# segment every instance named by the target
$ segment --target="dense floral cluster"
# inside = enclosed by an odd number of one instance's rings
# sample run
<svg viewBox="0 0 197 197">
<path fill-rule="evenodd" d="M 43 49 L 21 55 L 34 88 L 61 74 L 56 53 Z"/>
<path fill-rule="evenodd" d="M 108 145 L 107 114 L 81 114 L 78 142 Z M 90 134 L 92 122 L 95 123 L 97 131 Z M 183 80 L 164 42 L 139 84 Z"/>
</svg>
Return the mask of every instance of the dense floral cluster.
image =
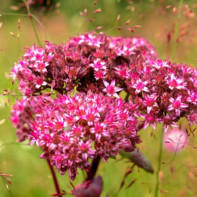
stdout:
<svg viewBox="0 0 197 197">
<path fill-rule="evenodd" d="M 19 62 L 15 64 L 15 66 L 12 70 L 12 77 L 19 80 L 19 88 L 26 96 L 39 94 L 43 89 L 55 90 L 63 94 L 66 94 L 76 86 L 78 91 L 82 91 L 86 92 L 90 89 L 94 91 L 99 91 L 100 88 L 95 89 L 95 87 L 104 87 L 103 80 L 108 81 L 112 81 L 113 79 L 117 79 L 123 75 L 126 75 L 124 67 L 131 64 L 134 65 L 138 62 L 142 62 L 149 57 L 156 56 L 156 54 L 152 46 L 144 38 L 133 38 L 109 37 L 104 34 L 95 35 L 93 34 L 85 34 L 71 39 L 64 44 L 58 45 L 47 42 L 43 48 L 34 46 L 28 49 Z M 122 81 L 121 78 L 116 82 Z"/>
<path fill-rule="evenodd" d="M 165 132 L 169 126 L 176 126 L 176 122 L 182 117 L 186 117 L 190 124 L 197 124 L 197 71 L 195 68 L 191 68 L 186 65 L 174 63 L 172 63 L 169 61 L 163 61 L 159 59 L 155 59 L 153 60 L 148 60 L 142 64 L 136 65 L 128 70 L 129 78 L 125 80 L 131 100 L 130 102 L 132 107 L 138 111 L 145 112 L 142 116 L 144 119 L 144 129 L 151 124 L 154 128 L 156 125 L 156 123 L 164 123 Z"/>
<path fill-rule="evenodd" d="M 131 151 L 139 141 L 137 133 L 141 128 L 145 128 L 151 124 L 154 128 L 157 123 L 163 123 L 166 131 L 169 126 L 175 126 L 175 123 L 182 117 L 186 117 L 190 124 L 197 124 L 197 70 L 186 65 L 173 63 L 167 60 L 163 61 L 159 59 L 152 45 L 142 38 L 133 38 L 111 37 L 107 36 L 103 33 L 99 34 L 89 33 L 90 34 L 80 35 L 71 39 L 64 44 L 58 45 L 47 42 L 43 48 L 34 46 L 28 49 L 21 59 L 12 70 L 12 76 L 14 80 L 17 78 L 19 82 L 19 90 L 26 95 L 13 106 L 12 115 L 11 119 L 16 128 L 19 141 L 23 141 L 28 138 L 31 144 L 35 143 L 43 149 L 42 157 L 50 160 L 62 174 L 68 169 L 70 178 L 74 179 L 77 172 L 77 168 L 88 169 L 90 165 L 88 159 L 97 157 L 98 156 L 106 160 L 111 156 L 115 156 L 122 150 Z M 58 94 L 55 99 L 49 95 L 54 93 Z M 126 95 L 124 99 L 119 98 L 121 92 L 122 96 Z M 74 92 L 78 92 L 75 96 L 71 96 Z"/>
<path fill-rule="evenodd" d="M 69 96 L 64 95 L 54 99 L 48 97 L 40 96 L 22 100 L 15 105 L 12 111 L 12 121 L 16 127 L 19 140 L 22 141 L 27 138 L 33 143 L 35 142 L 37 145 L 42 147 L 43 151 L 42 158 L 51 158 L 51 163 L 54 164 L 61 174 L 64 174 L 67 169 L 69 169 L 69 176 L 74 179 L 78 167 L 82 169 L 90 167 L 88 159 L 98 156 L 106 160 L 111 156 L 115 156 L 122 150 L 131 150 L 135 147 L 135 143 L 139 142 L 137 131 L 141 128 L 137 123 L 137 118 L 133 112 L 129 109 L 128 104 L 123 102 L 122 99 L 115 99 L 96 94 L 88 93 L 87 95 L 83 94 L 77 94 L 72 98 Z"/>
</svg>

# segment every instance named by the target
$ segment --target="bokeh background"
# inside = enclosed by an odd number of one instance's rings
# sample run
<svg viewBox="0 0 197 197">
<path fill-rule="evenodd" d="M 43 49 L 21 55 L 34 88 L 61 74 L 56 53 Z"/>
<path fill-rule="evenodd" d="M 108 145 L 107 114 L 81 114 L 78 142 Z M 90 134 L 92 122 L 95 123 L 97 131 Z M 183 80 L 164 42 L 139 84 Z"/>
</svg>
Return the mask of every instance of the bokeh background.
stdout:
<svg viewBox="0 0 197 197">
<path fill-rule="evenodd" d="M 100 31 L 112 36 L 140 36 L 144 37 L 154 45 L 159 55 L 163 59 L 170 59 L 177 62 L 182 62 L 193 66 L 197 65 L 197 5 L 196 0 L 98 0 L 96 6 L 94 0 L 58 0 L 44 1 L 40 0 L 37 6 L 33 4 L 30 8 L 35 17 L 35 21 L 37 31 L 42 42 L 46 40 L 58 43 L 64 43 L 71 37 L 83 33 L 95 30 Z M 0 181 L 0 197 L 12 196 L 21 197 L 46 197 L 55 193 L 53 182 L 49 169 L 45 160 L 38 158 L 42 151 L 35 146 L 27 146 L 27 141 L 19 145 L 15 133 L 16 131 L 11 124 L 9 119 L 11 108 L 16 99 L 20 98 L 20 94 L 17 91 L 16 87 L 8 77 L 11 68 L 24 52 L 24 47 L 38 44 L 25 8 L 21 0 L 0 0 L 0 171 L 7 173 L 12 175 L 11 179 L 12 185 L 8 185 L 11 192 L 8 192 L 2 177 Z M 179 154 L 171 153 L 164 150 L 160 175 L 160 196 L 166 196 L 189 197 L 197 196 L 197 153 L 195 136 L 190 136 L 186 146 Z M 119 188 L 125 173 L 132 164 L 128 161 L 122 160 L 118 156 L 117 160 L 110 159 L 108 163 L 102 162 L 99 168 L 98 174 L 102 175 L 104 182 L 104 188 L 101 196 L 116 196 L 149 197 L 153 196 L 155 184 L 155 176 L 135 167 L 133 172 L 126 179 L 125 185 L 119 192 Z M 150 128 L 140 131 L 142 142 L 138 147 L 149 159 L 152 163 L 155 170 L 157 165 L 160 133 L 161 128 L 158 126 L 156 130 Z M 61 188 L 68 192 L 72 190 L 67 173 L 65 176 L 61 176 L 57 173 Z M 81 171 L 74 182 L 74 185 L 81 183 L 84 176 Z M 188 127 L 185 121 L 181 120 L 180 125 L 184 128 Z M 87 9 L 86 17 L 79 14 Z M 101 9 L 101 12 L 95 13 L 96 9 Z M 128 188 L 126 186 L 132 182 L 132 186 Z M 125 25 L 127 20 L 131 20 L 129 24 Z M 48 2 L 45 6 L 43 2 Z"/>
</svg>

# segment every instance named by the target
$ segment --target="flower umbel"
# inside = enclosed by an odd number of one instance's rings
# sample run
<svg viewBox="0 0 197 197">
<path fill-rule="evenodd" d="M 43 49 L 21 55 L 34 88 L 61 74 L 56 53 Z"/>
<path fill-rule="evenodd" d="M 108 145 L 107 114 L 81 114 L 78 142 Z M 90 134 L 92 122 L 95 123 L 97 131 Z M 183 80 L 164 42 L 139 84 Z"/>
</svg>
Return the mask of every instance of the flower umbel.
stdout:
<svg viewBox="0 0 197 197">
<path fill-rule="evenodd" d="M 70 178 L 74 179 L 77 173 L 77 168 L 88 169 L 90 165 L 88 159 L 98 156 L 106 160 L 112 155 L 115 156 L 122 150 L 135 148 L 135 144 L 140 142 L 137 134 L 138 126 L 137 117 L 128 109 L 128 104 L 119 99 L 108 97 L 101 94 L 95 94 L 89 93 L 87 94 L 77 94 L 72 98 L 69 96 L 60 96 L 55 99 L 44 96 L 39 96 L 31 98 L 26 98 L 17 103 L 13 108 L 12 112 L 12 121 L 17 129 L 17 134 L 20 141 L 27 139 L 36 144 L 42 147 L 43 153 L 41 157 L 50 160 L 52 165 L 53 163 L 62 175 L 68 169 Z M 124 110 L 125 118 L 121 115 Z M 129 136 L 127 130 L 131 130 Z"/>
<path fill-rule="evenodd" d="M 140 140 L 138 134 L 139 130 L 148 126 L 152 126 L 155 128 L 157 123 L 163 123 L 165 131 L 170 127 L 174 127 L 181 117 L 186 117 L 190 125 L 197 123 L 197 70 L 182 64 L 173 63 L 168 60 L 164 61 L 158 58 L 153 46 L 142 38 L 133 38 L 111 37 L 104 34 L 88 33 L 70 39 L 64 44 L 58 45 L 48 42 L 46 42 L 44 47 L 31 46 L 25 53 L 12 69 L 11 75 L 14 82 L 17 78 L 19 82 L 19 89 L 24 95 L 22 99 L 16 102 L 11 112 L 11 119 L 13 124 L 17 129 L 18 140 L 21 142 L 27 139 L 32 143 L 42 148 L 43 153 L 40 157 L 50 160 L 51 164 L 56 166 L 60 173 L 64 174 L 68 169 L 70 178 L 74 179 L 77 173 L 78 168 L 86 170 L 87 173 L 90 168 L 90 160 L 98 157 L 106 161 L 112 156 L 116 156 L 121 150 L 132 151 Z M 120 92 L 125 95 L 124 101 L 120 96 Z M 94 183 L 93 179 L 90 186 Z"/>
</svg>

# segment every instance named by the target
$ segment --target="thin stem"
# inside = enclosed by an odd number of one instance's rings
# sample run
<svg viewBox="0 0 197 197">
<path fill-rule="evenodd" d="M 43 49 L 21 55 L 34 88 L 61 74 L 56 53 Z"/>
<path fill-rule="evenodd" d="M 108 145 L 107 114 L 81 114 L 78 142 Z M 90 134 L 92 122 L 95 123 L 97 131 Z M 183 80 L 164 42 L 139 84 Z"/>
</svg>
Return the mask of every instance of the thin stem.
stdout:
<svg viewBox="0 0 197 197">
<path fill-rule="evenodd" d="M 57 195 L 60 197 L 62 197 L 60 189 L 56 175 L 52 165 L 50 163 L 49 159 L 47 159 L 47 162 L 51 172 L 53 179 L 56 190 Z"/>
<path fill-rule="evenodd" d="M 24 17 L 28 17 L 28 15 L 26 14 L 24 14 L 12 13 L 6 12 L 1 12 L 0 15 L 6 15 L 10 16 L 8 15 L 13 16 L 17 16 Z"/>
<path fill-rule="evenodd" d="M 25 17 L 29 17 L 29 15 L 27 14 L 21 14 L 15 13 L 4 12 L 0 13 L 0 15 L 15 16 Z M 32 18 L 44 29 L 46 29 L 46 28 L 39 20 L 36 16 L 31 13 Z"/>
<path fill-rule="evenodd" d="M 6 191 L 7 191 L 9 196 L 12 197 L 13 197 L 13 195 L 10 189 L 9 188 L 8 189 L 6 185 L 7 185 L 4 177 L 2 176 L 1 176 L 4 186 L 5 184 L 6 189 Z"/>
<path fill-rule="evenodd" d="M 30 19 L 34 33 L 38 43 L 41 48 L 42 46 L 42 45 L 37 32 L 34 22 L 33 17 L 32 19 L 33 16 L 30 11 L 29 6 L 26 0 L 24 0 L 25 4 L 27 9 L 28 15 Z"/>
<path fill-rule="evenodd" d="M 179 21 L 181 17 L 181 10 L 183 2 L 183 0 L 179 0 L 179 4 L 178 11 L 177 20 L 175 24 L 174 38 L 173 41 L 172 56 L 173 59 L 175 59 L 176 55 L 177 42 L 178 32 L 179 25 Z"/>
<path fill-rule="evenodd" d="M 87 171 L 87 176 L 86 180 L 92 180 L 94 177 L 97 171 L 101 158 L 98 156 L 97 157 L 93 159 L 91 166 L 88 172 Z"/>
<path fill-rule="evenodd" d="M 158 197 L 159 188 L 160 182 L 159 178 L 159 174 L 161 167 L 161 163 L 163 148 L 163 137 L 164 129 L 162 125 L 162 128 L 160 138 L 160 139 L 159 154 L 157 167 L 156 176 L 156 182 L 155 193 L 154 197 Z"/>
</svg>

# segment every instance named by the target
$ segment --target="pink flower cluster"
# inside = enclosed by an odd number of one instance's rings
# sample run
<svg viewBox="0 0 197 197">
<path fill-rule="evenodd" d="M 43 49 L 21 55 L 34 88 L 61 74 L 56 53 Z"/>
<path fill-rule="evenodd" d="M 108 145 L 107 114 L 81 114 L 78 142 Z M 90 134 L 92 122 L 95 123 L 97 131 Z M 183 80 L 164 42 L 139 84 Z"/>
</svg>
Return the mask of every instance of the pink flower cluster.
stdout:
<svg viewBox="0 0 197 197">
<path fill-rule="evenodd" d="M 76 85 L 78 91 L 86 92 L 90 89 L 94 91 L 102 91 L 103 85 L 103 80 L 107 81 L 111 81 L 116 77 L 123 76 L 127 74 L 125 69 L 126 65 L 135 64 L 138 62 L 142 62 L 149 57 L 157 55 L 156 54 L 152 46 L 144 38 L 135 38 L 109 37 L 104 34 L 99 34 L 97 35 L 90 33 L 73 38 L 64 44 L 58 45 L 47 42 L 44 47 L 36 47 L 28 48 L 26 52 L 12 70 L 12 76 L 14 80 L 17 78 L 19 82 L 19 88 L 26 96 L 35 95 L 39 95 L 41 91 L 48 89 L 50 91 L 55 90 L 62 94 L 66 94 L 71 91 Z M 95 90 L 96 86 L 101 86 L 101 89 Z"/>
<path fill-rule="evenodd" d="M 169 126 L 176 126 L 176 122 L 182 117 L 186 117 L 190 124 L 197 124 L 197 69 L 189 67 L 187 65 L 172 63 L 169 61 L 163 61 L 159 59 L 155 59 L 151 60 L 149 59 L 143 63 L 138 64 L 133 67 L 128 69 L 127 71 L 130 77 L 125 80 L 127 91 L 130 96 L 130 101 L 132 108 L 142 113 L 141 115 L 144 119 L 144 129 L 151 124 L 155 129 L 156 123 L 163 123 L 166 132 Z"/>
<path fill-rule="evenodd" d="M 72 98 L 67 95 L 59 96 L 55 99 L 43 96 L 38 96 L 31 98 L 26 98 L 17 103 L 13 108 L 12 113 L 12 122 L 17 129 L 17 133 L 20 142 L 27 139 L 41 147 L 43 151 L 42 158 L 50 158 L 52 165 L 53 163 L 62 175 L 69 169 L 69 176 L 74 179 L 78 168 L 84 169 L 88 169 L 90 165 L 88 159 L 100 156 L 105 161 L 111 156 L 115 156 L 122 150 L 132 150 L 135 146 L 136 143 L 140 142 L 136 132 L 140 129 L 140 125 L 138 124 L 136 115 L 129 108 L 128 103 L 126 103 L 121 99 L 116 99 L 99 94 L 87 93 L 89 94 L 77 94 Z"/>
<path fill-rule="evenodd" d="M 158 59 L 157 55 L 152 45 L 142 38 L 133 38 L 111 37 L 107 36 L 103 33 L 99 34 L 89 33 L 90 34 L 80 35 L 71 39 L 64 44 L 58 45 L 47 42 L 44 47 L 35 47 L 29 48 L 12 70 L 11 76 L 19 81 L 19 90 L 26 95 L 13 106 L 11 119 L 14 125 L 17 129 L 17 134 L 19 141 L 30 140 L 31 144 L 35 143 L 42 147 L 43 153 L 41 157 L 49 159 L 63 175 L 68 169 L 70 178 L 74 179 L 79 168 L 88 170 L 90 166 L 89 159 L 100 156 L 105 161 L 111 156 L 115 156 L 122 150 L 130 151 L 135 148 L 135 144 L 140 142 L 137 132 L 141 129 L 151 125 L 155 127 L 157 123 L 163 123 L 166 130 L 177 122 L 182 117 L 186 117 L 190 124 L 197 124 L 197 70 L 182 64 L 172 63 L 168 60 L 164 61 Z M 124 100 L 120 98 L 120 92 L 125 96 Z M 56 98 L 52 98 L 52 93 L 56 93 Z M 75 96 L 71 96 L 76 92 Z"/>
</svg>

